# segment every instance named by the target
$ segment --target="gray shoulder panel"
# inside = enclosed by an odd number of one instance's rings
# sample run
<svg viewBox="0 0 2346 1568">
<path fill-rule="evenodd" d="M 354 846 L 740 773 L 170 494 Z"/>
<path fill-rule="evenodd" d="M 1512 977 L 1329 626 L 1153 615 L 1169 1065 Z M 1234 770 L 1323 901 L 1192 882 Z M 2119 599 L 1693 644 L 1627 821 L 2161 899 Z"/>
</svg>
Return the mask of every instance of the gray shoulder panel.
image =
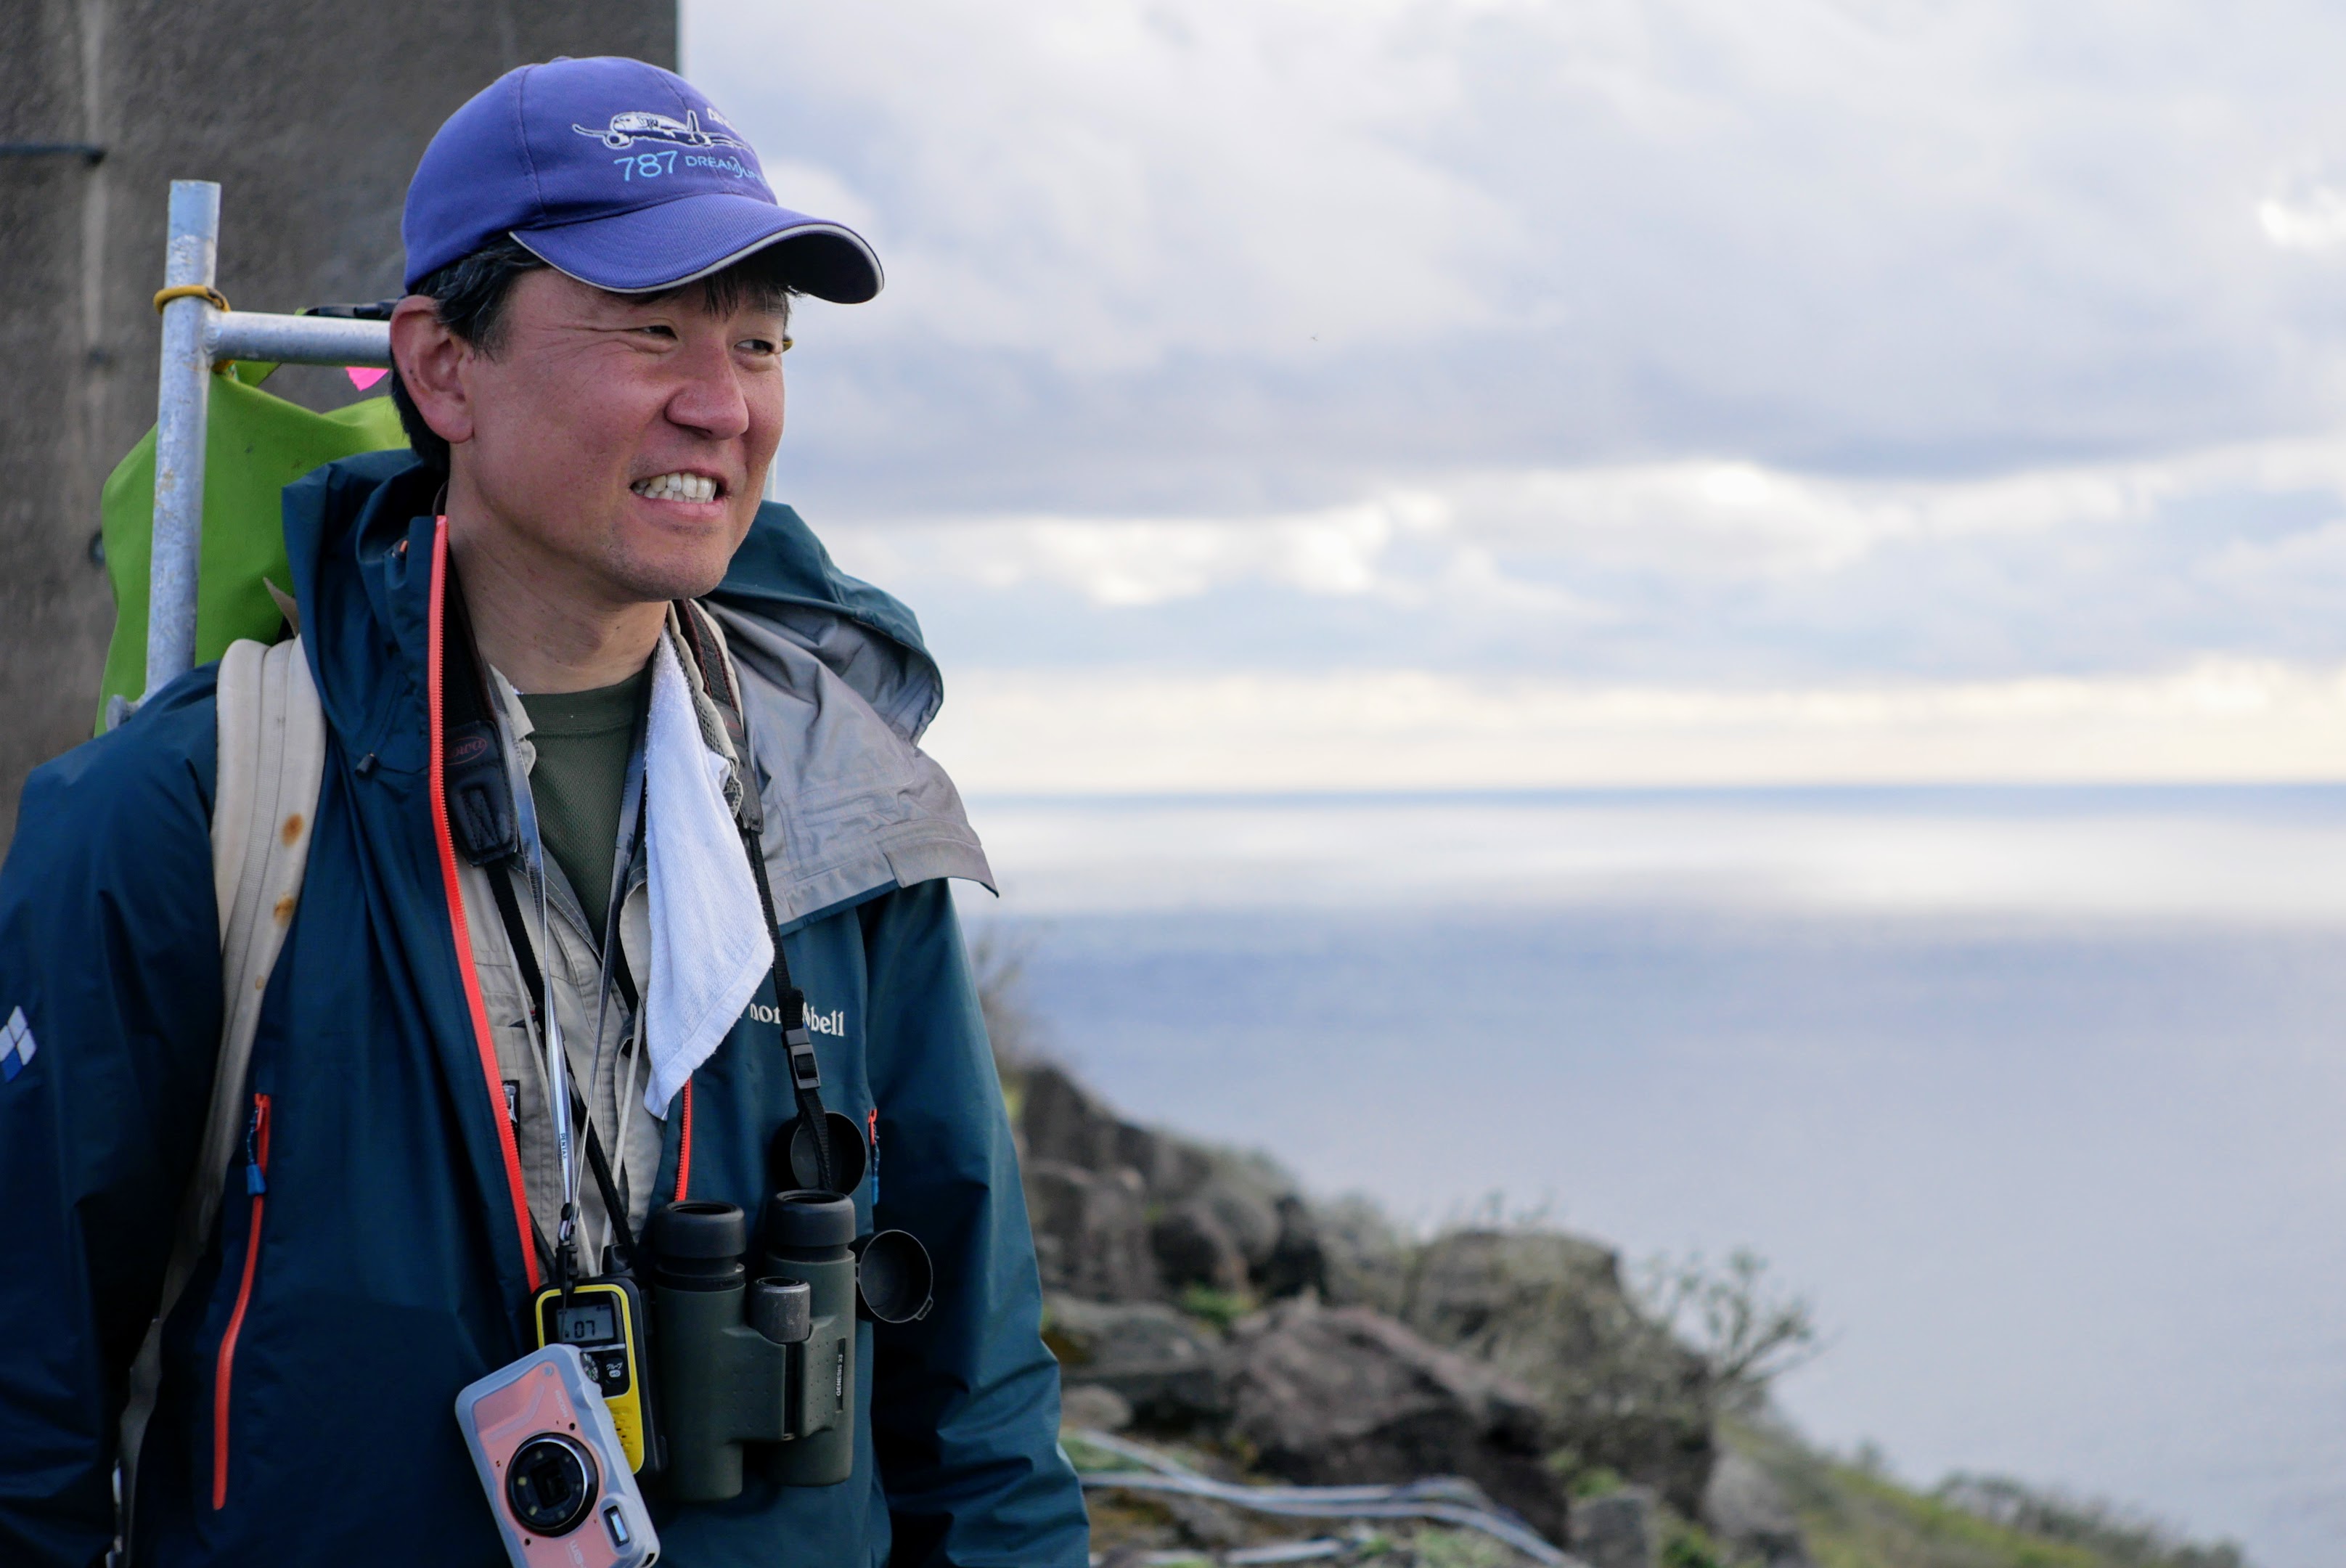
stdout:
<svg viewBox="0 0 2346 1568">
<path fill-rule="evenodd" d="M 740 673 L 765 819 L 764 852 L 783 925 L 881 889 L 943 877 L 961 877 L 994 888 L 991 870 L 951 779 L 903 730 L 904 712 L 883 715 L 808 644 L 803 627 L 782 627 L 729 606 L 712 605 Z"/>
</svg>

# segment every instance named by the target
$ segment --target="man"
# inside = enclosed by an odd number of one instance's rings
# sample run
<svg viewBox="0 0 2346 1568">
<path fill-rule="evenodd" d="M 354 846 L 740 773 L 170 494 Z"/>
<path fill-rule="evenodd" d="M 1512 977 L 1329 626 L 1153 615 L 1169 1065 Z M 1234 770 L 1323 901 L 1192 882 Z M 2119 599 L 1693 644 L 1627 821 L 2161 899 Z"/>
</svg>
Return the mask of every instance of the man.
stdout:
<svg viewBox="0 0 2346 1568">
<path fill-rule="evenodd" d="M 1007 1126 L 944 877 L 988 874 L 949 780 L 915 747 L 942 692 L 910 613 L 833 566 L 791 513 L 758 501 L 781 429 L 790 294 L 859 302 L 879 290 L 878 263 L 852 232 L 778 207 L 744 138 L 681 78 L 631 60 L 562 60 L 510 73 L 451 117 L 420 163 L 405 211 L 409 293 L 392 317 L 397 397 L 415 450 L 335 463 L 289 488 L 284 512 L 299 627 L 329 735 L 304 881 L 263 1001 L 221 1216 L 162 1331 L 159 1388 L 124 1507 L 138 1563 L 494 1564 L 504 1553 L 452 1409 L 458 1390 L 533 1349 L 532 1291 L 627 1261 L 661 1204 L 684 1198 L 757 1207 L 776 1186 L 809 1185 L 806 1102 L 781 1035 L 790 984 L 803 991 L 834 1183 L 852 1197 L 860 1230 L 907 1229 L 934 1256 L 937 1304 L 925 1320 L 859 1329 L 853 1473 L 842 1484 L 783 1486 L 756 1465 L 730 1502 L 652 1504 L 668 1563 L 1082 1563 L 1086 1532 L 1076 1481 L 1056 1447 L 1057 1370 L 1038 1339 L 1039 1295 Z M 154 1312 L 211 1088 L 224 1009 L 212 850 L 216 667 L 158 691 L 127 724 L 35 774 L 0 885 L 0 1009 L 10 1011 L 0 1131 L 0 1563 L 81 1565 L 107 1553 L 127 1371 Z M 513 821 L 506 827 L 464 792 L 508 787 Z"/>
</svg>

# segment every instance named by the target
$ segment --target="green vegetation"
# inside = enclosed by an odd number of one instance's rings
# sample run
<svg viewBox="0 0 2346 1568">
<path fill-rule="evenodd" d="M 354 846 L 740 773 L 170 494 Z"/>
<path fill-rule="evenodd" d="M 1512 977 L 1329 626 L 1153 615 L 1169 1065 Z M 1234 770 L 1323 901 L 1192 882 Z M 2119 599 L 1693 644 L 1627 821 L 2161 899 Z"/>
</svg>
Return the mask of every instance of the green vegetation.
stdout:
<svg viewBox="0 0 2346 1568">
<path fill-rule="evenodd" d="M 1665 1515 L 1660 1555 L 1661 1568 L 1742 1568 L 1699 1526 L 1670 1513 Z"/>
<path fill-rule="evenodd" d="M 1507 1546 L 1485 1535 L 1468 1531 L 1421 1527 L 1409 1543 L 1422 1568 L 1519 1568 L 1522 1559 Z"/>
<path fill-rule="evenodd" d="M 1812 1359 L 1822 1348 L 1810 1303 L 1804 1297 L 1781 1295 L 1767 1278 L 1768 1262 L 1747 1247 L 1733 1251 L 1723 1268 L 1713 1268 L 1698 1252 L 1679 1259 L 1658 1256 L 1647 1265 L 1635 1295 L 1644 1313 L 1704 1358 L 1713 1382 L 1730 1408 L 1759 1408 L 1772 1380 Z"/>
<path fill-rule="evenodd" d="M 1572 1456 L 1561 1452 L 1551 1457 L 1550 1463 L 1568 1475 L 1567 1495 L 1576 1500 L 1594 1499 L 1616 1493 L 1628 1484 L 1619 1473 L 1609 1467 L 1602 1465 L 1579 1468 L 1571 1465 Z"/>
<path fill-rule="evenodd" d="M 1872 1464 L 1851 1463 L 1818 1454 L 1781 1430 L 1730 1420 L 1720 1426 L 1725 1443 L 1758 1462 L 1781 1488 L 1799 1517 L 1804 1540 L 1818 1568 L 2244 1568 L 2238 1547 L 2186 1543 L 2157 1525 L 2123 1517 L 2106 1506 L 2046 1496 L 2011 1481 L 1957 1478 L 1927 1493 L 1902 1485 Z M 1690 1557 L 1679 1568 L 1696 1568 Z"/>
<path fill-rule="evenodd" d="M 1256 1309 L 1259 1304 L 1251 1292 L 1216 1289 L 1203 1284 L 1192 1284 L 1182 1290 L 1179 1301 L 1180 1308 L 1190 1317 L 1204 1321 L 1219 1332 L 1226 1333 L 1237 1319 Z"/>
</svg>

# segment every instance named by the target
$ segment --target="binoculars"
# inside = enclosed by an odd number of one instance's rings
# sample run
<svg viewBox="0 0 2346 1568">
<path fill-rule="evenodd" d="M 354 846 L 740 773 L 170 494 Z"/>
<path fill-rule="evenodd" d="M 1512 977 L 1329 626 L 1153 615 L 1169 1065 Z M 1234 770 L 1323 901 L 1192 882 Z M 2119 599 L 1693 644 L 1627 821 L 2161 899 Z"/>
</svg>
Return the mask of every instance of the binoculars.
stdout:
<svg viewBox="0 0 2346 1568">
<path fill-rule="evenodd" d="M 932 1304 L 933 1268 L 924 1247 L 906 1231 L 888 1231 L 859 1239 L 853 1203 L 831 1192 L 795 1188 L 774 1193 L 764 1205 L 753 1249 L 745 1214 L 735 1205 L 687 1200 L 658 1209 L 648 1228 L 653 1359 L 665 1438 L 666 1466 L 658 1481 L 659 1494 L 677 1502 L 718 1502 L 740 1494 L 747 1463 L 755 1459 L 774 1483 L 806 1487 L 846 1481 L 853 1466 L 859 1319 L 892 1324 L 924 1319 Z"/>
</svg>

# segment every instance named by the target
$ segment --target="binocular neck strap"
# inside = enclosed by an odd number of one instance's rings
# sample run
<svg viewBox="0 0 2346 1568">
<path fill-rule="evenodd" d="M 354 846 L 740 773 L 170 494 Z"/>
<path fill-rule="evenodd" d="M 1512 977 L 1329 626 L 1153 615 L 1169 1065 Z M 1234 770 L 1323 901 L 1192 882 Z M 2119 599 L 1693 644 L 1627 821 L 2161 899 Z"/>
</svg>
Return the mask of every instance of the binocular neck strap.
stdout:
<svg viewBox="0 0 2346 1568">
<path fill-rule="evenodd" d="M 700 606 L 689 599 L 678 601 L 676 620 L 733 748 L 744 787 L 739 818 L 745 852 L 750 861 L 773 952 L 772 985 L 800 1118 L 809 1129 L 816 1159 L 819 1186 L 825 1191 L 836 1191 L 828 1116 L 821 1095 L 821 1071 L 805 1023 L 804 995 L 791 982 L 762 847 L 762 816 L 743 706 L 716 629 Z"/>
<path fill-rule="evenodd" d="M 756 829 L 744 825 L 743 837 L 773 950 L 772 983 L 800 1118 L 810 1130 L 816 1159 L 819 1186 L 826 1192 L 836 1192 L 829 1120 L 820 1092 L 821 1075 L 805 1022 L 805 996 L 791 982 L 760 838 Z"/>
</svg>

